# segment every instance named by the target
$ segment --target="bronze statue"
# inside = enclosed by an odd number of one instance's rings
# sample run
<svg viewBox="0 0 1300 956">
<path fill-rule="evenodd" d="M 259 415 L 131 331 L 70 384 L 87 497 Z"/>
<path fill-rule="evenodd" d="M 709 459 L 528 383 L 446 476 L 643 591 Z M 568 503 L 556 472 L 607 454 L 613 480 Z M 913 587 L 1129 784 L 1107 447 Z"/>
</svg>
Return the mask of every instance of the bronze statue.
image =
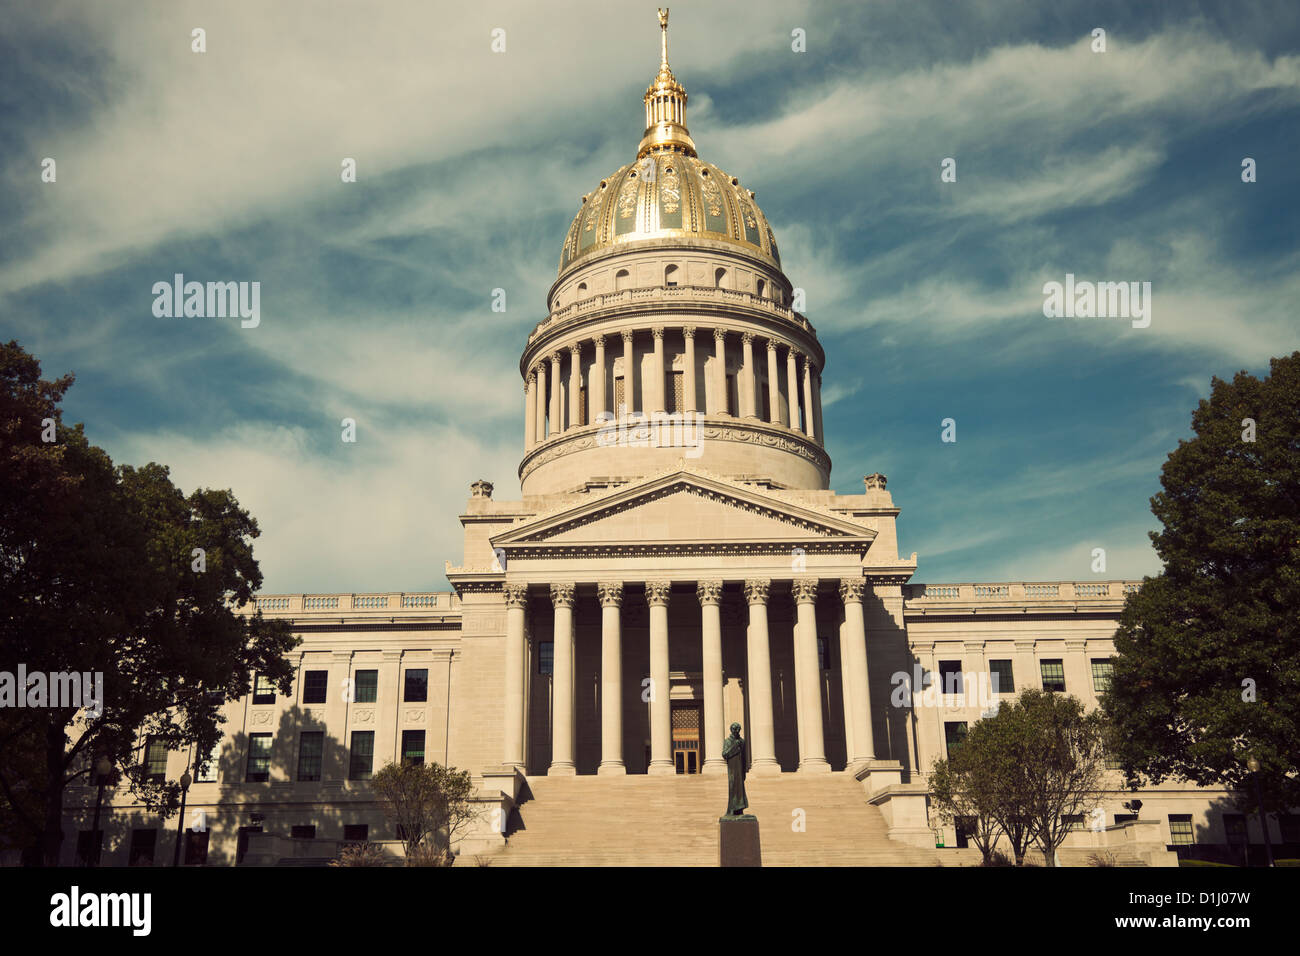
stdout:
<svg viewBox="0 0 1300 956">
<path fill-rule="evenodd" d="M 730 736 L 723 742 L 722 755 L 727 764 L 728 778 L 728 814 L 741 816 L 748 805 L 744 786 L 745 768 L 745 741 L 740 735 L 741 727 L 739 723 L 733 723 L 730 728 Z"/>
</svg>

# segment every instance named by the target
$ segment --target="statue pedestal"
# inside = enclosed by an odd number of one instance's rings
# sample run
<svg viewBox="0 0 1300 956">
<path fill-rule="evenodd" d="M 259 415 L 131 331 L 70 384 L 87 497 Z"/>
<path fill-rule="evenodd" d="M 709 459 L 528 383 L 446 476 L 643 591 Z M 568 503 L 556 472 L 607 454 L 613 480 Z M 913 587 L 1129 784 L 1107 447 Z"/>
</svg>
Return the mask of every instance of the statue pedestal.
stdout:
<svg viewBox="0 0 1300 956">
<path fill-rule="evenodd" d="M 761 855 L 758 818 L 749 814 L 727 815 L 719 818 L 719 866 L 724 867 L 761 867 Z"/>
</svg>

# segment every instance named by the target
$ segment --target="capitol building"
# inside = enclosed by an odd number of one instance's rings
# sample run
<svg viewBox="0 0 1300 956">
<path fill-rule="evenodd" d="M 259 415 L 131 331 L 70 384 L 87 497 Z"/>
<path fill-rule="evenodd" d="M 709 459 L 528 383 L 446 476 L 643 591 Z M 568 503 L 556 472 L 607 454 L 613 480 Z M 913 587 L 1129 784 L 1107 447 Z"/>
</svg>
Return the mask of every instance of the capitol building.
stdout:
<svg viewBox="0 0 1300 956">
<path fill-rule="evenodd" d="M 464 551 L 446 563 L 451 592 L 259 595 L 256 609 L 299 634 L 292 697 L 258 681 L 252 694 L 223 708 L 225 735 L 208 769 L 189 786 L 181 863 L 212 865 L 306 863 L 335 856 L 344 841 L 373 840 L 400 854 L 395 833 L 371 794 L 369 778 L 388 761 L 433 761 L 472 771 L 481 818 L 457 845 L 458 864 L 715 865 L 727 783 L 721 746 L 732 721 L 741 724 L 748 748 L 750 810 L 761 822 L 763 864 L 971 865 L 980 859 L 959 827 L 938 820 L 928 801 L 927 770 L 986 711 L 1029 686 L 1064 691 L 1094 707 L 1109 678 L 1118 613 L 1136 581 L 916 583 L 917 554 L 899 554 L 897 526 L 907 483 L 868 473 L 854 494 L 833 492 L 821 400 L 824 377 L 836 374 L 782 262 L 776 235 L 747 181 L 703 159 L 687 126 L 687 92 L 669 67 L 666 26 L 659 69 L 644 95 L 644 133 L 625 164 L 593 184 L 558 244 L 558 269 L 541 322 L 521 332 L 519 499 L 503 501 L 486 475 L 460 504 Z M 1179 844 L 1228 842 L 1245 822 L 1224 793 L 1173 784 L 1130 793 L 1119 775 L 1060 850 L 1061 863 L 1077 864 L 1101 849 L 1130 864 L 1174 865 Z M 171 865 L 178 820 L 147 813 L 122 788 L 105 796 L 103 865 Z M 66 863 L 85 851 L 95 790 L 69 790 Z M 197 755 L 157 750 L 143 740 L 141 760 L 164 779 L 178 780 Z"/>
</svg>

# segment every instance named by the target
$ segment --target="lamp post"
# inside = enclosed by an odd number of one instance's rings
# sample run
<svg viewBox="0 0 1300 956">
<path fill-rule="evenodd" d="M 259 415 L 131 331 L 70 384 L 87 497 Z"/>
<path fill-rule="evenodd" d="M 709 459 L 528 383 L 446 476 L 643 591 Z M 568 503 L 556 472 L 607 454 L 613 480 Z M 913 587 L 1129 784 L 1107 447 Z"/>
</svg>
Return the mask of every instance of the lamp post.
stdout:
<svg viewBox="0 0 1300 956">
<path fill-rule="evenodd" d="M 94 842 L 93 849 L 86 862 L 87 866 L 93 867 L 99 864 L 102 842 L 102 837 L 99 832 L 102 801 L 105 786 L 113 768 L 112 763 L 107 757 L 101 755 L 96 761 L 95 766 L 98 782 L 97 799 L 93 816 L 91 838 Z"/>
<path fill-rule="evenodd" d="M 1274 866 L 1274 862 L 1271 847 L 1271 841 L 1268 830 L 1268 823 L 1263 803 L 1262 790 L 1259 779 L 1260 764 L 1257 758 L 1253 755 L 1247 759 L 1247 767 L 1254 779 L 1257 800 L 1266 852 L 1266 864 L 1269 868 Z"/>
<path fill-rule="evenodd" d="M 193 780 L 188 768 L 182 775 L 179 782 L 182 790 L 182 795 L 178 823 L 178 828 L 174 852 L 173 867 L 179 866 L 181 844 L 184 831 L 185 809 L 188 789 Z"/>
</svg>

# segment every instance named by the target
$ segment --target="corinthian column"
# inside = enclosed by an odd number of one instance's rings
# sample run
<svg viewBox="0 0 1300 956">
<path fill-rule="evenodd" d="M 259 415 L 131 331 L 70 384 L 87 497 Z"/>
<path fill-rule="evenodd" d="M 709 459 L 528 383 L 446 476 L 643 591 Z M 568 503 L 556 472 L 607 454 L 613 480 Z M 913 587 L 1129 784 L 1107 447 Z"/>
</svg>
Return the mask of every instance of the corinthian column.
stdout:
<svg viewBox="0 0 1300 956">
<path fill-rule="evenodd" d="M 648 774 L 674 774 L 675 770 L 672 756 L 669 658 L 667 609 L 671 587 L 669 581 L 652 581 L 645 584 L 647 601 L 649 605 L 651 701 L 650 705 L 651 741 L 651 759 Z"/>
<path fill-rule="evenodd" d="M 756 404 L 757 382 L 756 371 L 754 367 L 753 344 L 754 334 L 746 331 L 742 336 L 743 382 L 738 390 L 741 407 L 741 416 L 751 418 L 757 417 Z"/>
<path fill-rule="evenodd" d="M 573 613 L 575 590 L 574 584 L 551 584 L 550 591 L 554 607 L 553 666 L 553 720 L 552 761 L 547 775 L 576 775 L 576 765 L 574 761 L 575 737 L 573 720 L 575 700 L 574 665 L 575 641 Z"/>
<path fill-rule="evenodd" d="M 547 374 L 545 360 L 538 364 L 536 371 L 538 387 L 536 405 L 537 420 L 536 425 L 536 441 L 540 443 L 546 440 L 547 434 Z"/>
<path fill-rule="evenodd" d="M 695 327 L 688 326 L 683 329 L 684 344 L 683 377 L 683 411 L 688 414 L 697 412 L 695 343 L 694 339 Z"/>
<path fill-rule="evenodd" d="M 594 363 L 590 373 L 589 392 L 590 399 L 589 403 L 590 419 L 589 424 L 596 423 L 607 410 L 605 389 L 606 379 L 606 362 L 604 340 L 604 334 L 597 334 L 594 338 Z"/>
<path fill-rule="evenodd" d="M 847 643 L 849 672 L 846 678 L 852 689 L 853 751 L 849 758 L 849 764 L 859 766 L 875 758 L 872 736 L 868 667 L 863 606 L 864 580 L 859 577 L 841 581 L 840 595 L 844 605 L 845 617 L 844 637 Z"/>
<path fill-rule="evenodd" d="M 805 433 L 808 437 L 816 439 L 818 437 L 814 425 L 811 376 L 812 372 L 811 358 L 804 356 L 803 363 L 803 401 Z"/>
<path fill-rule="evenodd" d="M 531 449 L 535 443 L 536 409 L 536 385 L 535 374 L 530 371 L 524 385 L 526 398 L 525 435 L 525 450 Z"/>
<path fill-rule="evenodd" d="M 776 342 L 768 338 L 767 345 L 768 397 L 768 418 L 770 423 L 775 424 L 780 421 L 779 394 L 779 380 Z"/>
<path fill-rule="evenodd" d="M 818 583 L 817 578 L 801 578 L 794 581 L 793 592 L 797 606 L 797 619 L 794 636 L 794 654 L 799 751 L 800 755 L 799 772 L 830 772 L 830 766 L 825 756 L 822 720 L 820 665 L 818 656 L 815 611 Z"/>
<path fill-rule="evenodd" d="M 624 361 L 624 397 L 626 408 L 618 410 L 619 414 L 625 413 L 630 414 L 636 410 L 635 397 L 635 379 L 633 337 L 633 330 L 622 330 Z"/>
<path fill-rule="evenodd" d="M 818 442 L 823 445 L 825 436 L 822 416 L 821 393 L 821 375 L 819 370 L 815 370 L 813 386 L 813 402 L 815 429 Z"/>
<path fill-rule="evenodd" d="M 722 329 L 714 329 L 715 348 L 714 389 L 715 398 L 714 407 L 711 412 L 717 414 L 729 414 L 726 380 L 726 367 L 725 348 L 726 332 Z"/>
<path fill-rule="evenodd" d="M 652 374 L 653 378 L 647 399 L 647 412 L 666 412 L 665 391 L 664 336 L 665 332 L 664 327 L 654 327 L 652 331 L 653 339 L 653 353 Z"/>
<path fill-rule="evenodd" d="M 560 399 L 561 352 L 553 352 L 550 358 L 551 364 L 551 393 L 549 435 L 556 435 L 563 431 L 562 410 Z"/>
<path fill-rule="evenodd" d="M 749 625 L 747 630 L 748 698 L 750 721 L 749 734 L 753 773 L 778 773 L 782 770 L 775 756 L 773 703 L 767 607 L 770 583 L 767 579 L 745 580 L 744 589 L 748 605 Z"/>
<path fill-rule="evenodd" d="M 506 609 L 505 678 L 505 719 L 503 764 L 525 770 L 524 756 L 525 710 L 525 616 L 529 587 L 525 584 L 507 584 L 504 588 Z"/>
<path fill-rule="evenodd" d="M 787 388 L 788 424 L 791 429 L 799 430 L 800 426 L 799 417 L 799 386 L 797 366 L 798 358 L 798 352 L 792 347 L 787 347 Z"/>
<path fill-rule="evenodd" d="M 722 642 L 720 607 L 723 583 L 720 579 L 697 582 L 697 596 L 701 606 L 702 626 L 703 707 L 705 746 L 702 773 L 725 772 L 726 762 L 721 755 L 721 742 L 726 735 L 724 729 Z"/>
<path fill-rule="evenodd" d="M 568 429 L 577 428 L 581 422 L 581 348 L 579 344 L 570 345 L 571 363 L 569 382 L 569 412 Z"/>
<path fill-rule="evenodd" d="M 622 745 L 622 710 L 621 609 L 623 586 L 622 582 L 600 582 L 597 587 L 602 611 L 601 704 L 601 748 L 602 758 L 597 771 L 599 775 L 621 775 L 626 773 Z"/>
</svg>

